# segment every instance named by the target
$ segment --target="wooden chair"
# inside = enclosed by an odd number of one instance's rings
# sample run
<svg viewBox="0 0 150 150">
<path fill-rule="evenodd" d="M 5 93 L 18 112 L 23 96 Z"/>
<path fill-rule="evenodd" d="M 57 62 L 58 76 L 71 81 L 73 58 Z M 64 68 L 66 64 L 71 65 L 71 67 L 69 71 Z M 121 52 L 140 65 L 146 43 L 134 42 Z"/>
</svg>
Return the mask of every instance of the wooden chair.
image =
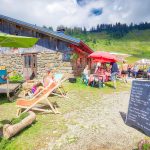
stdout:
<svg viewBox="0 0 150 150">
<path fill-rule="evenodd" d="M 30 110 L 35 110 L 45 112 L 54 112 L 55 114 L 60 113 L 57 109 L 57 108 L 53 106 L 51 102 L 48 100 L 48 96 L 51 94 L 53 94 L 53 91 L 57 89 L 61 84 L 64 80 L 60 81 L 62 82 L 53 82 L 51 83 L 45 88 L 32 98 L 28 100 L 26 99 L 18 99 L 16 102 L 16 104 L 19 109 L 17 111 L 17 115 L 21 115 L 19 114 L 24 113 Z M 50 110 L 48 110 L 40 108 L 43 105 L 40 105 L 40 104 L 45 101 L 47 103 L 44 103 L 44 106 L 47 105 L 50 107 Z M 22 109 L 26 109 L 23 111 L 22 113 Z M 39 108 L 38 106 L 39 105 Z"/>
<path fill-rule="evenodd" d="M 64 82 L 68 79 L 68 75 L 66 74 L 67 75 L 60 73 L 58 73 L 54 75 L 54 81 L 56 82 L 60 82 L 61 84 L 60 85 L 52 94 L 60 97 L 67 98 L 66 94 L 67 94 L 66 90 L 64 89 L 63 82 Z"/>
</svg>

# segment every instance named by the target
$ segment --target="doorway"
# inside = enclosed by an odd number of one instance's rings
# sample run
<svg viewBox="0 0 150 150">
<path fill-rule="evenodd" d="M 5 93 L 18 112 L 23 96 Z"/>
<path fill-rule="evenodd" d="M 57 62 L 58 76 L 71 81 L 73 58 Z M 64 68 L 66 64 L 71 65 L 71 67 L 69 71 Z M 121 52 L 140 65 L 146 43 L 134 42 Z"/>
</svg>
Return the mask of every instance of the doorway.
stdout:
<svg viewBox="0 0 150 150">
<path fill-rule="evenodd" d="M 33 54 L 23 54 L 23 75 L 26 80 L 32 79 L 31 80 L 35 77 L 37 76 L 37 54 L 33 53 L 35 54 L 31 53 Z"/>
</svg>

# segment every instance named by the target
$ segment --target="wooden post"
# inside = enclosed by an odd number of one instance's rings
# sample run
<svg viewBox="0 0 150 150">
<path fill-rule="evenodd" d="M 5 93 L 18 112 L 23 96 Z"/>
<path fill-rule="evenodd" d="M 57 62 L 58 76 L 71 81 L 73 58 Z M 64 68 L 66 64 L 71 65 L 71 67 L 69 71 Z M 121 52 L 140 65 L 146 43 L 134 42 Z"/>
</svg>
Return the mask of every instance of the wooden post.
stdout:
<svg viewBox="0 0 150 150">
<path fill-rule="evenodd" d="M 33 122 L 36 118 L 36 116 L 34 112 L 30 111 L 29 112 L 29 116 L 28 116 L 22 120 L 20 122 L 13 125 L 9 124 L 5 124 L 3 128 L 3 134 L 4 138 L 8 139 L 15 135 L 26 127 L 32 124 Z"/>
<path fill-rule="evenodd" d="M 10 102 L 10 100 L 9 87 L 9 75 L 7 75 L 7 80 L 6 78 L 7 82 L 7 97 Z"/>
</svg>

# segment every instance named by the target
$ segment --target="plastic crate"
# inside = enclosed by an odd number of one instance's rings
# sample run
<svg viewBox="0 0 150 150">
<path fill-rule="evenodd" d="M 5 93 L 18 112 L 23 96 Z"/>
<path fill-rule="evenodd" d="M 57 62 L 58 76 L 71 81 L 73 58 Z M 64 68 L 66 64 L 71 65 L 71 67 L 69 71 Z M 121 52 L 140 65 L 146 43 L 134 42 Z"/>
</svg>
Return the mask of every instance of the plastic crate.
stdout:
<svg viewBox="0 0 150 150">
<path fill-rule="evenodd" d="M 7 81 L 5 78 L 7 75 L 7 71 L 5 70 L 0 70 L 0 84 L 8 82 Z"/>
</svg>

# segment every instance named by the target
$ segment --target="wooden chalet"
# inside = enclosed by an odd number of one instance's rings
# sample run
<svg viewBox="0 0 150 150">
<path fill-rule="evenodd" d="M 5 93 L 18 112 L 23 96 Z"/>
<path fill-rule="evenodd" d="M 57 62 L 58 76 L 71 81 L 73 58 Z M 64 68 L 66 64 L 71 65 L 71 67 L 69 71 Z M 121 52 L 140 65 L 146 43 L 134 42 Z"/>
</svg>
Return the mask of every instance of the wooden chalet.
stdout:
<svg viewBox="0 0 150 150">
<path fill-rule="evenodd" d="M 80 40 L 64 34 L 65 33 L 59 32 L 55 32 L 50 30 L 46 28 L 39 27 L 39 26 L 28 23 L 2 15 L 0 15 L 0 32 L 10 34 L 23 36 L 34 37 L 39 38 L 39 40 L 34 47 L 25 49 L 21 48 L 18 50 L 20 54 L 16 53 L 10 54 L 5 55 L 7 50 L 4 50 L 4 48 L 0 48 L 1 53 L 0 56 L 0 65 L 5 65 L 8 69 L 12 70 L 13 69 L 24 75 L 24 77 L 29 78 L 33 72 L 37 76 L 42 76 L 44 72 L 45 74 L 45 69 L 49 68 L 51 69 L 59 67 L 60 72 L 67 72 L 75 76 L 80 75 L 80 74 L 83 70 L 83 69 L 88 62 L 88 60 L 87 56 L 93 52 L 93 50 L 88 47 L 84 42 Z"/>
</svg>

